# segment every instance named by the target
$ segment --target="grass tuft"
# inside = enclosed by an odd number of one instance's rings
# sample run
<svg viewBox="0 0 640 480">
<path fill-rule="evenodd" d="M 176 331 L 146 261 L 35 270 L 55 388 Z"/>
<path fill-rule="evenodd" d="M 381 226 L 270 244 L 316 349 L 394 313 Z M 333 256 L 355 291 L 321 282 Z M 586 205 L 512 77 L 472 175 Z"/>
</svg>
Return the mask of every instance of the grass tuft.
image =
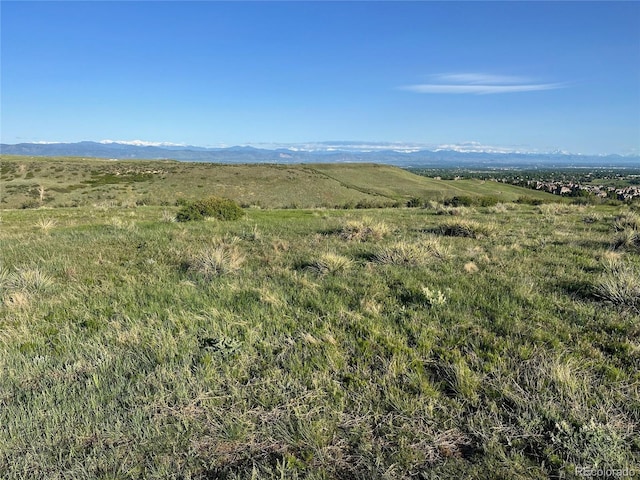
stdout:
<svg viewBox="0 0 640 480">
<path fill-rule="evenodd" d="M 492 206 L 488 207 L 488 209 L 487 209 L 489 213 L 498 214 L 505 213 L 514 208 L 513 207 L 512 205 L 511 205 L 499 202 Z"/>
<path fill-rule="evenodd" d="M 42 217 L 37 221 L 36 226 L 42 230 L 46 233 L 48 232 L 57 225 L 57 221 L 52 218 L 48 218 Z"/>
<path fill-rule="evenodd" d="M 627 308 L 640 313 L 640 271 L 628 264 L 610 262 L 607 266 L 607 269 L 596 288 L 596 295 L 604 300 L 622 308 Z"/>
<path fill-rule="evenodd" d="M 27 293 L 43 293 L 50 289 L 54 283 L 50 276 L 49 276 L 37 268 L 18 267 L 16 271 L 11 273 L 6 270 L 2 270 L 0 274 L 0 287 L 4 290 L 15 290 Z"/>
<path fill-rule="evenodd" d="M 233 241 L 230 243 L 222 243 L 215 246 L 203 249 L 191 258 L 188 262 L 188 270 L 196 273 L 208 279 L 223 275 L 235 273 L 240 270 L 245 260 L 245 256 L 240 251 Z"/>
<path fill-rule="evenodd" d="M 24 309 L 30 305 L 30 297 L 27 293 L 18 291 L 6 294 L 3 298 L 3 303 L 7 308 L 14 309 Z"/>
<path fill-rule="evenodd" d="M 592 224 L 596 223 L 602 219 L 601 215 L 595 212 L 590 212 L 582 218 L 583 223 L 588 224 Z"/>
<path fill-rule="evenodd" d="M 545 216 L 553 216 L 557 215 L 566 214 L 570 212 L 570 207 L 564 204 L 556 203 L 549 203 L 543 204 L 538 206 L 537 211 L 541 214 Z"/>
<path fill-rule="evenodd" d="M 440 226 L 439 231 L 442 235 L 457 237 L 480 238 L 490 236 L 494 230 L 494 226 L 490 224 L 482 224 L 478 222 L 469 220 L 460 220 L 458 221 L 445 223 Z"/>
<path fill-rule="evenodd" d="M 333 274 L 349 270 L 353 265 L 353 261 L 347 257 L 332 252 L 328 252 L 321 255 L 308 266 L 310 270 L 322 275 L 327 274 Z"/>
<path fill-rule="evenodd" d="M 377 222 L 368 217 L 364 217 L 359 220 L 351 220 L 346 222 L 340 230 L 339 234 L 341 238 L 350 241 L 362 242 L 372 240 L 380 240 L 389 234 L 390 230 L 389 226 L 385 223 L 380 221 Z"/>
<path fill-rule="evenodd" d="M 615 250 L 624 250 L 640 252 L 640 231 L 635 230 L 630 228 L 626 228 L 619 231 L 617 235 L 615 236 L 611 246 Z"/>
<path fill-rule="evenodd" d="M 172 213 L 166 210 L 163 210 L 161 218 L 161 221 L 165 223 L 173 223 L 177 221 L 176 216 Z"/>
<path fill-rule="evenodd" d="M 629 211 L 623 213 L 615 218 L 614 223 L 614 229 L 617 231 L 622 231 L 630 229 L 632 230 L 639 231 L 640 229 L 640 216 L 634 212 Z"/>
<path fill-rule="evenodd" d="M 423 249 L 428 255 L 432 257 L 440 260 L 444 260 L 450 257 L 450 250 L 448 246 L 444 245 L 436 238 L 429 238 L 419 244 L 421 249 Z"/>
<path fill-rule="evenodd" d="M 472 262 L 467 262 L 464 266 L 465 273 L 466 272 L 470 274 L 478 272 L 479 268 L 476 263 L 471 261 Z"/>
<path fill-rule="evenodd" d="M 374 255 L 373 258 L 375 262 L 386 265 L 407 266 L 420 266 L 426 264 L 431 258 L 441 258 L 446 255 L 446 250 L 434 242 L 430 242 L 427 246 L 406 241 L 399 241 L 391 245 L 380 247 Z"/>
</svg>

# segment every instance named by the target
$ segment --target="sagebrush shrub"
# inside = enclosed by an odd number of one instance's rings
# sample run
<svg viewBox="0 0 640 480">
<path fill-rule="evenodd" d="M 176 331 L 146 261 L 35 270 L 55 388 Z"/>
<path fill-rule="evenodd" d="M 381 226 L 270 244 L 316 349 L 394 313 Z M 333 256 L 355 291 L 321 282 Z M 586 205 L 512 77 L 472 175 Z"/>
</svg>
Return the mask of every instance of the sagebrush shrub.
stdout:
<svg viewBox="0 0 640 480">
<path fill-rule="evenodd" d="M 461 206 L 468 207 L 474 205 L 474 200 L 469 196 L 455 196 L 443 202 L 446 206 L 461 207 Z"/>
<path fill-rule="evenodd" d="M 228 199 L 219 197 L 211 196 L 212 197 L 185 204 L 178 212 L 175 219 L 180 222 L 202 220 L 206 218 L 214 218 L 220 220 L 236 220 L 242 217 L 244 213 L 242 209 L 235 201 Z"/>
</svg>

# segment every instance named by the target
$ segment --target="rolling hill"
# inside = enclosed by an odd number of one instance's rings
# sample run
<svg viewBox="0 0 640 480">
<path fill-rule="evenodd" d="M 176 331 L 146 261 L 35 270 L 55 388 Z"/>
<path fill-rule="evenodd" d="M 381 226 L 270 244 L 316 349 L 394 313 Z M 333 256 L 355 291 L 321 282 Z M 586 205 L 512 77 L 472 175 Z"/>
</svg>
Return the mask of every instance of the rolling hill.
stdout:
<svg viewBox="0 0 640 480">
<path fill-rule="evenodd" d="M 172 205 L 179 199 L 194 199 L 209 195 L 217 195 L 233 199 L 244 205 L 251 205 L 266 208 L 361 206 L 378 206 L 402 203 L 413 197 L 429 200 L 441 200 L 460 195 L 492 195 L 503 201 L 512 201 L 521 196 L 552 199 L 558 199 L 548 194 L 507 185 L 477 180 L 437 180 L 416 175 L 397 167 L 377 164 L 233 164 L 191 163 L 172 161 L 116 161 L 63 157 L 41 158 L 13 156 L 1 156 L 2 196 L 0 205 L 4 208 L 15 208 L 44 205 L 54 207 L 108 204 L 117 205 L 135 204 Z"/>
</svg>

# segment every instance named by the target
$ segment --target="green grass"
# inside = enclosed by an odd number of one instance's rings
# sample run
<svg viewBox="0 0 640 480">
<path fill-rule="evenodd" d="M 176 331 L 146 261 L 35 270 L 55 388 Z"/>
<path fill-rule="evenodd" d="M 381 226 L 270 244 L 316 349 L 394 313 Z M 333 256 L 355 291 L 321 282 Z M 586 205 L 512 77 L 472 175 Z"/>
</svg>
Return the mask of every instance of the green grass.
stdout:
<svg viewBox="0 0 640 480">
<path fill-rule="evenodd" d="M 2 210 L 0 241 L 0 478 L 230 478 L 388 479 L 417 478 L 576 478 L 576 467 L 640 468 L 640 318 L 637 299 L 638 250 L 613 247 L 621 218 L 632 218 L 622 207 L 562 205 L 556 208 L 509 204 L 508 208 L 465 209 L 463 222 L 432 209 L 278 210 L 247 209 L 243 220 L 172 223 L 178 206 L 110 206 L 94 207 Z M 276 167 L 303 176 L 311 167 Z M 461 225 L 481 235 L 454 236 Z"/>
<path fill-rule="evenodd" d="M 476 180 L 450 181 L 426 178 L 398 168 L 384 165 L 363 164 L 231 165 L 166 161 L 116 161 L 95 159 L 22 157 L 2 155 L 0 159 L 1 168 L 0 208 L 19 208 L 96 206 L 100 207 L 150 205 L 174 205 L 177 200 L 197 200 L 212 195 L 233 199 L 242 205 L 266 208 L 296 208 L 360 206 L 368 207 L 404 205 L 413 198 L 441 201 L 457 195 L 483 196 L 491 195 L 502 201 L 512 201 L 522 196 L 553 200 L 553 195 L 512 186 Z"/>
</svg>

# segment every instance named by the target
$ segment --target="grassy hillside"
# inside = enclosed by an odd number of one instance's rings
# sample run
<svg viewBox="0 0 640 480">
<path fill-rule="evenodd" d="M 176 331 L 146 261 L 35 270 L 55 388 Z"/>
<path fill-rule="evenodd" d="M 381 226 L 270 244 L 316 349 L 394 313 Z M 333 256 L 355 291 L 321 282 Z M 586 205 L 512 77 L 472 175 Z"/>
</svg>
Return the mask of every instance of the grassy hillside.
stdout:
<svg viewBox="0 0 640 480">
<path fill-rule="evenodd" d="M 404 204 L 411 197 L 435 200 L 442 200 L 457 195 L 493 195 L 504 201 L 510 201 L 524 195 L 531 197 L 553 199 L 552 195 L 511 186 L 471 180 L 459 181 L 431 180 L 391 166 L 368 164 L 229 165 L 165 161 L 117 161 L 70 158 L 41 158 L 1 156 L 0 161 L 1 180 L 0 208 L 13 208 L 46 206 L 121 205 L 173 205 L 179 198 L 192 199 L 211 194 L 235 199 L 242 204 L 266 207 L 331 207 L 349 205 L 388 205 L 398 202 Z"/>
<path fill-rule="evenodd" d="M 99 207 L 3 210 L 0 234 L 0 478 L 138 479 L 143 478 L 244 479 L 579 478 L 577 467 L 640 468 L 640 247 L 638 214 L 619 206 L 499 205 L 489 208 L 457 209 L 455 217 L 434 209 L 322 210 L 247 210 L 245 219 L 233 222 L 172 222 L 176 206 L 112 207 L 104 204 Z M 278 167 L 278 171 L 303 178 L 344 173 L 340 182 L 358 182 L 357 174 L 338 167 Z M 148 188 L 194 171 L 205 172 L 217 167 L 166 164 L 167 180 L 147 182 Z M 101 177 L 85 173 L 109 165 L 78 162 L 78 180 Z M 33 172 L 56 183 L 55 161 Z M 219 167 L 228 184 L 233 173 L 250 167 Z M 65 159 L 63 177 L 74 173 Z M 353 187 L 336 185 L 337 191 L 351 192 Z M 375 168 L 404 177 L 405 172 Z"/>
</svg>

